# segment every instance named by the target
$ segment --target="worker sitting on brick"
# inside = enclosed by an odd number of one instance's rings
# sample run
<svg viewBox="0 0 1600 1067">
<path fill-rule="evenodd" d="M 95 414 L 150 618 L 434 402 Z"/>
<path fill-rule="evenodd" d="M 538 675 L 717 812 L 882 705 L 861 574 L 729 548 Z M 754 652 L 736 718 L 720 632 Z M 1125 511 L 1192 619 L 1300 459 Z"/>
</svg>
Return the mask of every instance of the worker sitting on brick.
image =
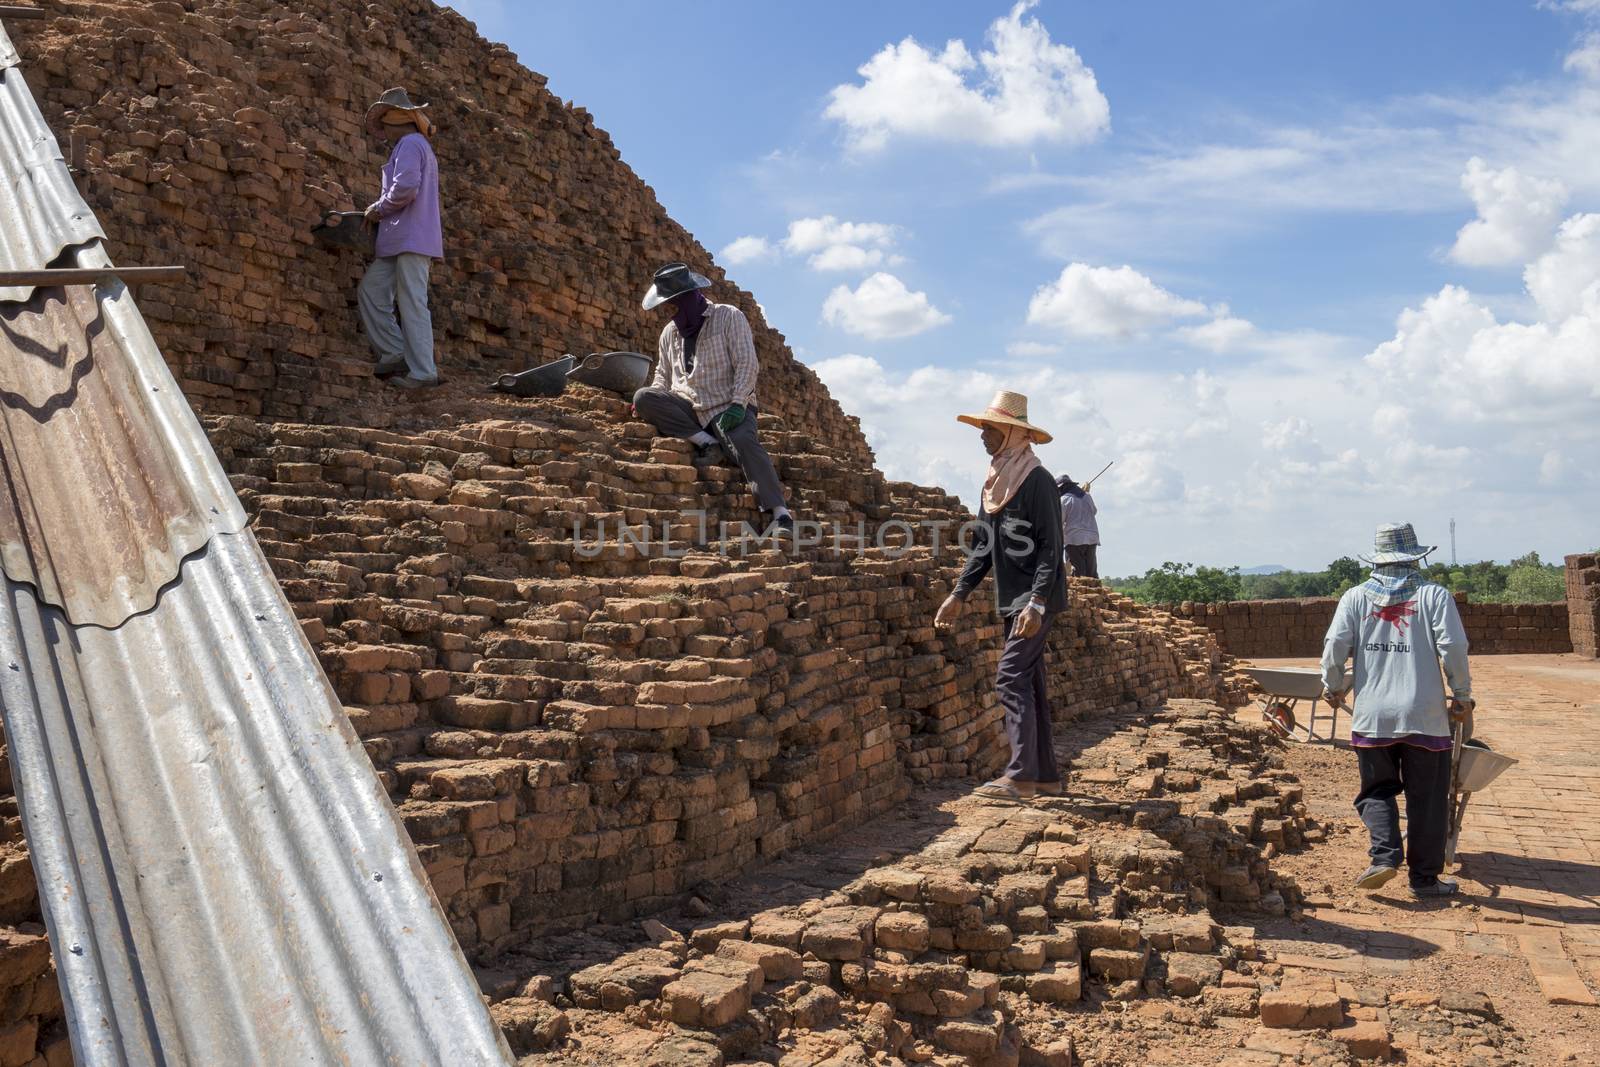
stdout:
<svg viewBox="0 0 1600 1067">
<path fill-rule="evenodd" d="M 375 257 L 358 288 L 358 305 L 366 332 L 378 356 L 374 376 L 399 388 L 418 389 L 439 385 L 428 290 L 432 261 L 443 257 L 437 161 L 429 141 L 433 126 L 424 111 L 429 106 L 413 104 L 404 88 L 388 89 L 367 112 L 368 131 L 394 145 L 382 172 L 381 196 L 366 209 L 366 219 L 377 225 Z"/>
<path fill-rule="evenodd" d="M 1321 663 L 1326 700 L 1340 704 L 1348 687 L 1344 663 L 1354 657 L 1351 745 L 1357 754 L 1361 788 L 1354 804 L 1369 831 L 1371 866 L 1355 881 L 1358 889 L 1377 889 L 1394 877 L 1403 858 L 1397 795 L 1405 793 L 1407 830 L 1405 848 L 1411 892 L 1416 897 L 1450 896 L 1458 891 L 1457 883 L 1440 879 L 1446 855 L 1452 752 L 1451 723 L 1466 721 L 1473 708 L 1467 639 L 1454 598 L 1445 587 L 1425 580 L 1420 564 L 1433 549 L 1419 545 L 1410 523 L 1378 526 L 1374 556 L 1362 558 L 1374 567 L 1371 578 L 1342 595 L 1326 635 Z M 1447 705 L 1440 666 L 1453 695 Z"/>
<path fill-rule="evenodd" d="M 959 421 L 981 428 L 983 446 L 991 458 L 978 517 L 983 529 L 952 592 L 939 609 L 934 620 L 936 628 L 949 628 L 962 611 L 965 600 L 990 571 L 994 572 L 997 608 L 1003 621 L 1005 641 L 1000 657 L 996 682 L 1012 757 L 1002 776 L 978 788 L 978 794 L 1019 802 L 1040 793 L 1061 794 L 1061 776 L 1054 756 L 1052 715 L 1047 693 L 1046 644 L 1052 620 L 1067 604 L 1062 542 L 1062 513 L 1055 483 L 1033 452 L 1032 443 L 1048 443 L 1052 436 L 1027 421 L 1027 397 L 1002 389 L 982 414 L 957 416 Z"/>
<path fill-rule="evenodd" d="M 759 508 L 773 517 L 766 536 L 793 537 L 795 524 L 773 464 L 758 438 L 755 394 L 759 365 L 748 320 L 737 306 L 709 302 L 700 291 L 712 283 L 683 263 L 669 263 L 656 272 L 642 303 L 646 310 L 664 306 L 672 315 L 660 334 L 653 380 L 633 396 L 634 413 L 667 436 L 690 440 L 696 447 L 695 464 L 716 464 L 724 459 L 724 443 L 752 486 Z"/>
</svg>

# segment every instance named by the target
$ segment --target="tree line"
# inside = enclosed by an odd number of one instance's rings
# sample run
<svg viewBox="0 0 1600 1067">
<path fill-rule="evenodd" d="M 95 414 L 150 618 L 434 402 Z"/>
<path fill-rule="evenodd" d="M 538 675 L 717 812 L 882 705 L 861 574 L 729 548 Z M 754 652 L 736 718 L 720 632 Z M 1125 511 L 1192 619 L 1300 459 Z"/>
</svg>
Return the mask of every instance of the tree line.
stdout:
<svg viewBox="0 0 1600 1067">
<path fill-rule="evenodd" d="M 1138 576 L 1107 579 L 1108 586 L 1143 603 L 1213 602 L 1338 596 L 1367 578 L 1369 567 L 1346 555 L 1318 571 L 1286 571 L 1270 574 L 1241 574 L 1238 567 L 1220 568 L 1169 561 Z M 1535 551 L 1506 563 L 1483 561 L 1467 564 L 1431 563 L 1424 568 L 1428 578 L 1455 592 L 1465 592 L 1472 602 L 1523 603 L 1547 603 L 1565 600 L 1564 566 L 1544 563 Z"/>
</svg>

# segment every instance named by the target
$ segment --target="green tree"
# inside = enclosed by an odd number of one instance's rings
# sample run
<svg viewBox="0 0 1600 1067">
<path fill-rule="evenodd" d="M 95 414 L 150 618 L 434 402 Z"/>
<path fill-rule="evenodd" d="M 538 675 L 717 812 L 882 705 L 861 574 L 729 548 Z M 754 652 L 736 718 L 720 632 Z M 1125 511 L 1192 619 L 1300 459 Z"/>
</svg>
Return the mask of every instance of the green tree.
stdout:
<svg viewBox="0 0 1600 1067">
<path fill-rule="evenodd" d="M 1328 595 L 1340 595 L 1346 590 L 1364 581 L 1366 572 L 1364 566 L 1354 558 L 1345 555 L 1333 561 L 1328 565 L 1326 573 L 1331 580 L 1331 587 Z"/>
<path fill-rule="evenodd" d="M 1158 603 L 1175 603 L 1183 601 L 1214 602 L 1241 599 L 1242 591 L 1238 567 L 1223 569 L 1169 561 L 1146 572 L 1138 584 L 1138 590 L 1133 594 L 1140 600 Z"/>
</svg>

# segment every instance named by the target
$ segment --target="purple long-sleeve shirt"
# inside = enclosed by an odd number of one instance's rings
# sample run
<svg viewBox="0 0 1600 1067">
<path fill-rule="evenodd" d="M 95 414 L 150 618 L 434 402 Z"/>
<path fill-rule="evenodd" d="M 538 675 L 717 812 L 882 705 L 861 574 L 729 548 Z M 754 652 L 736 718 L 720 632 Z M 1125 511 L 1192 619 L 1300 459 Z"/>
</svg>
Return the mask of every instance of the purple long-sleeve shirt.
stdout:
<svg viewBox="0 0 1600 1067">
<path fill-rule="evenodd" d="M 382 171 L 382 190 L 380 198 L 373 205 L 379 218 L 375 252 L 380 258 L 410 252 L 442 260 L 443 252 L 437 161 L 428 139 L 418 131 L 406 135 L 395 145 Z"/>
</svg>

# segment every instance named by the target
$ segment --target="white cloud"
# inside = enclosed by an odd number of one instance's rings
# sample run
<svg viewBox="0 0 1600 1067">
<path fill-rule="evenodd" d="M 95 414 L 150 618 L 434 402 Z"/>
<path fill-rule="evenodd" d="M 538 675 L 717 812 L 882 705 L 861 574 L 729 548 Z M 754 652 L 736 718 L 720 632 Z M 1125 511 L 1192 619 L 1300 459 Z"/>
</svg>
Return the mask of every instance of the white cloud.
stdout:
<svg viewBox="0 0 1600 1067">
<path fill-rule="evenodd" d="M 904 262 L 904 257 L 892 251 L 901 231 L 898 227 L 883 223 L 842 221 L 831 215 L 796 219 L 789 224 L 787 236 L 777 245 L 762 236 L 743 236 L 726 246 L 720 254 L 720 258 L 733 265 L 776 257 L 780 253 L 809 256 L 810 268 L 820 271 L 863 271 L 887 265 L 894 266 Z"/>
<path fill-rule="evenodd" d="M 1139 503 L 1161 503 L 1181 500 L 1186 492 L 1183 475 L 1164 452 L 1153 450 L 1130 451 L 1115 466 L 1117 491 L 1120 498 Z"/>
<path fill-rule="evenodd" d="M 855 335 L 874 340 L 906 338 L 949 323 L 953 319 L 932 305 L 925 293 L 910 291 L 900 279 L 888 273 L 878 272 L 869 276 L 853 291 L 847 286 L 840 286 L 831 291 L 823 304 L 823 317 L 828 323 Z"/>
<path fill-rule="evenodd" d="M 1206 315 L 1206 304 L 1181 298 L 1155 284 L 1150 278 L 1128 266 L 1115 268 L 1093 267 L 1080 262 L 1068 265 L 1057 279 L 1038 288 L 1030 302 L 1027 317 L 1028 324 L 1057 329 L 1071 336 L 1098 338 L 1128 338 L 1181 319 Z"/>
<path fill-rule="evenodd" d="M 1178 404 L 1192 412 L 1193 417 L 1183 432 L 1185 440 L 1214 439 L 1231 429 L 1231 414 L 1227 398 L 1227 389 L 1220 379 L 1201 367 L 1191 376 L 1181 376 L 1178 381 Z"/>
<path fill-rule="evenodd" d="M 1236 350 L 1257 337 L 1258 332 L 1253 324 L 1247 320 L 1230 315 L 1224 306 L 1212 321 L 1199 326 L 1183 327 L 1176 331 L 1180 337 L 1189 343 L 1219 354 Z"/>
<path fill-rule="evenodd" d="M 1561 182 L 1524 175 L 1515 166 L 1494 171 L 1479 157 L 1469 159 L 1460 184 L 1475 204 L 1479 217 L 1462 227 L 1448 256 L 1466 265 L 1486 266 L 1524 263 L 1548 245 L 1569 193 Z"/>
<path fill-rule="evenodd" d="M 1560 226 L 1553 248 L 1524 269 L 1524 280 L 1528 291 L 1547 320 L 1559 321 L 1580 313 L 1595 300 L 1600 287 L 1600 214 L 1579 214 L 1568 219 Z"/>
<path fill-rule="evenodd" d="M 1575 73 L 1584 78 L 1591 80 L 1600 80 L 1600 35 L 1590 34 L 1583 39 L 1580 46 L 1566 56 L 1563 65 L 1565 70 Z"/>
<path fill-rule="evenodd" d="M 1395 338 L 1381 344 L 1366 357 L 1367 363 L 1392 383 L 1423 392 L 1433 407 L 1446 416 L 1479 424 L 1516 423 L 1535 425 L 1563 424 L 1569 433 L 1593 439 L 1600 422 L 1600 303 L 1590 285 L 1582 310 L 1561 320 L 1530 323 L 1498 322 L 1492 312 L 1459 286 L 1447 286 L 1416 309 L 1408 308 L 1399 316 Z"/>
<path fill-rule="evenodd" d="M 863 84 L 841 85 L 832 90 L 825 115 L 844 124 L 851 146 L 863 150 L 881 149 L 892 136 L 1015 147 L 1042 142 L 1082 143 L 1095 139 L 1109 129 L 1109 105 L 1090 70 L 1071 47 L 1051 41 L 1048 30 L 1035 18 L 1022 17 L 1038 0 L 1022 0 L 988 28 L 988 48 L 974 56 L 962 41 L 951 40 L 936 54 L 911 37 L 886 46 L 858 70 Z"/>
<path fill-rule="evenodd" d="M 740 236 L 724 247 L 718 255 L 719 259 L 726 264 L 735 266 L 772 258 L 776 254 L 776 250 L 767 238 L 760 236 Z"/>
<path fill-rule="evenodd" d="M 810 255 L 809 264 L 812 269 L 820 271 L 862 271 L 885 265 L 897 265 L 905 260 L 891 251 L 901 232 L 893 225 L 872 222 L 860 223 L 839 220 L 830 214 L 819 217 L 803 218 L 791 222 L 783 246 L 789 254 Z"/>
<path fill-rule="evenodd" d="M 789 225 L 784 247 L 789 252 L 796 254 L 811 254 L 842 245 L 884 248 L 892 246 L 897 236 L 897 228 L 889 224 L 842 221 L 831 214 L 794 220 Z"/>
<path fill-rule="evenodd" d="M 1539 467 L 1538 484 L 1547 488 L 1557 488 L 1567 483 L 1571 477 L 1572 465 L 1570 461 L 1560 450 L 1550 449 L 1542 456 Z"/>
<path fill-rule="evenodd" d="M 1021 358 L 1026 358 L 1050 356 L 1063 352 L 1063 346 L 1058 344 L 1024 340 L 1010 343 L 1006 346 L 1006 350 L 1009 355 Z"/>
</svg>

